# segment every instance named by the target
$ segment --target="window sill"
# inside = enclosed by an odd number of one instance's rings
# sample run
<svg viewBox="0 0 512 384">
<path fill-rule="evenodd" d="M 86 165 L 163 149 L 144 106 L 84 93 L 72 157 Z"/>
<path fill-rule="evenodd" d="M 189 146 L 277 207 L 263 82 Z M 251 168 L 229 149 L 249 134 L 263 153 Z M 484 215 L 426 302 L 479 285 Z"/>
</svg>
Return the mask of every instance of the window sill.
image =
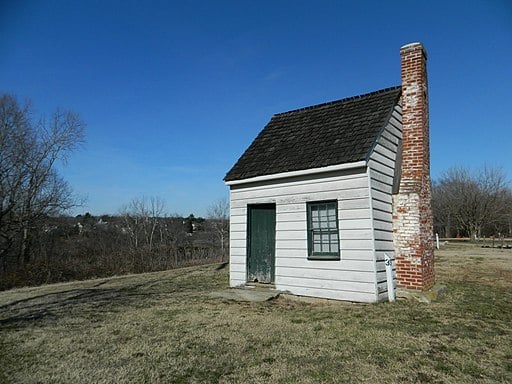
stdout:
<svg viewBox="0 0 512 384">
<path fill-rule="evenodd" d="M 340 256 L 338 255 L 310 255 L 309 257 L 308 255 L 308 260 L 319 260 L 334 261 L 338 261 L 340 260 Z"/>
</svg>

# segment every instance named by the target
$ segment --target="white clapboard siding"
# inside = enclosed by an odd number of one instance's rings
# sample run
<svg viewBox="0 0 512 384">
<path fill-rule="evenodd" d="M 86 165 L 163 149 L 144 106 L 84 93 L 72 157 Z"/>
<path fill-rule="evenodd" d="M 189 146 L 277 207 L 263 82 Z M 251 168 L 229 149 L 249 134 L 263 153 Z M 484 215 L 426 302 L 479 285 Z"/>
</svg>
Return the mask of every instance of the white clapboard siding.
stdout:
<svg viewBox="0 0 512 384">
<path fill-rule="evenodd" d="M 375 229 L 374 232 L 375 236 L 373 237 L 377 240 L 379 240 L 393 243 L 393 232 L 388 229 L 386 230 L 381 230 Z"/>
<path fill-rule="evenodd" d="M 363 210 L 366 212 L 371 212 L 368 210 L 370 207 L 370 202 L 368 198 L 367 197 L 363 197 L 361 198 L 356 198 L 348 200 L 344 200 L 338 201 L 338 208 L 341 212 L 342 209 L 346 214 L 348 211 L 357 210 Z"/>
<path fill-rule="evenodd" d="M 384 202 L 374 199 L 372 199 L 373 210 L 379 210 L 383 212 L 388 213 L 391 211 L 392 211 L 392 202 Z"/>
<path fill-rule="evenodd" d="M 372 222 L 373 221 L 369 218 L 357 219 L 347 219 L 345 216 L 339 223 L 339 227 L 340 231 L 349 230 L 367 229 L 371 228 Z"/>
<path fill-rule="evenodd" d="M 364 250 L 372 252 L 374 247 L 373 240 L 371 239 L 341 239 L 340 241 L 341 245 L 341 249 L 342 253 L 345 249 L 354 250 Z"/>
<path fill-rule="evenodd" d="M 286 267 L 301 268 L 307 271 L 317 269 L 345 270 L 346 271 L 375 272 L 375 264 L 374 260 L 340 260 L 336 261 L 332 260 L 307 260 L 307 258 L 301 257 L 280 257 L 276 259 L 276 267 Z"/>
<path fill-rule="evenodd" d="M 377 271 L 385 271 L 385 260 L 380 260 L 376 262 Z"/>
<path fill-rule="evenodd" d="M 359 261 L 365 261 L 372 262 L 375 260 L 373 253 L 366 250 L 343 249 L 341 253 L 341 261 L 334 261 L 330 267 L 333 267 L 338 270 L 350 267 L 347 263 L 354 260 Z M 280 247 L 279 254 L 280 252 L 280 259 L 290 258 L 301 259 L 307 259 L 307 246 L 300 248 L 286 248 Z M 314 268 L 318 267 L 323 268 L 326 263 L 330 263 L 330 261 L 319 261 L 307 260 L 305 261 L 310 264 L 303 264 L 308 268 Z M 297 264 L 297 261 L 293 262 Z M 320 264 L 313 264 L 318 263 Z"/>
<path fill-rule="evenodd" d="M 245 273 L 245 263 L 231 263 L 230 266 L 231 270 L 230 268 L 231 273 Z M 242 260 L 245 261 L 245 260 L 246 259 Z"/>
<path fill-rule="evenodd" d="M 245 265 L 245 250 L 243 253 L 241 252 L 238 254 L 232 255 L 230 258 L 230 264 L 241 264 Z"/>
<path fill-rule="evenodd" d="M 294 294 L 356 301 L 373 302 L 377 299 L 376 276 L 373 236 L 372 208 L 367 169 L 361 169 L 320 175 L 308 175 L 280 181 L 256 183 L 232 186 L 230 192 L 231 213 L 236 215 L 236 219 L 231 222 L 231 262 L 236 264 L 230 269 L 230 286 L 237 286 L 246 278 L 247 206 L 251 204 L 275 203 L 276 207 L 276 218 L 275 283 L 276 287 Z M 308 260 L 307 223 L 306 202 L 338 200 L 338 207 L 340 250 L 340 260 Z"/>
<path fill-rule="evenodd" d="M 235 203 L 240 200 L 245 201 L 253 199 L 257 196 L 258 199 L 267 199 L 271 200 L 277 198 L 281 199 L 286 198 L 284 202 L 302 201 L 310 193 L 318 194 L 324 192 L 330 193 L 334 190 L 339 191 L 346 191 L 352 196 L 359 190 L 363 196 L 367 196 L 366 184 L 365 186 L 366 178 L 358 177 L 350 178 L 341 178 L 337 180 L 329 179 L 325 181 L 308 183 L 300 182 L 276 183 L 275 185 L 260 187 L 251 187 L 244 189 L 231 190 L 233 193 L 232 202 Z M 292 199 L 297 196 L 296 200 Z"/>
<path fill-rule="evenodd" d="M 375 278 L 373 273 L 367 272 L 322 268 L 310 268 L 306 270 L 304 268 L 292 267 L 280 267 L 280 276 L 287 277 L 315 279 L 323 279 L 335 281 L 343 281 L 348 282 L 352 281 L 357 282 L 366 282 L 370 283 L 374 281 Z M 385 275 L 381 277 L 385 277 Z"/>
<path fill-rule="evenodd" d="M 246 259 L 245 255 L 243 256 L 235 256 L 231 254 L 230 256 L 229 273 L 229 279 L 231 287 L 235 287 L 246 284 L 246 265 L 245 261 Z M 234 261 L 235 258 L 239 258 L 243 261 Z"/>
<path fill-rule="evenodd" d="M 239 232 L 245 232 L 247 224 L 245 223 L 241 223 L 233 222 L 235 223 L 230 223 L 230 228 L 232 233 Z"/>
<path fill-rule="evenodd" d="M 392 117 L 380 136 L 375 146 L 368 162 L 368 170 L 370 182 L 370 189 L 372 209 L 375 255 L 377 276 L 376 283 L 377 287 L 378 301 L 387 300 L 387 282 L 385 276 L 385 265 L 384 260 L 386 255 L 394 259 L 393 233 L 392 212 L 392 192 L 395 174 L 395 165 L 402 135 L 401 114 L 401 109 L 398 105 L 393 112 Z"/>
<path fill-rule="evenodd" d="M 393 258 L 394 254 L 393 255 L 394 250 L 393 246 L 393 242 L 387 241 L 385 241 L 375 240 L 375 250 L 378 251 L 388 251 L 388 252 L 389 256 Z M 391 253 L 389 253 L 390 250 Z"/>
<path fill-rule="evenodd" d="M 299 231 L 300 232 L 304 232 L 304 223 L 305 217 L 303 220 L 299 221 L 283 221 L 281 220 L 276 222 L 276 232 L 295 232 Z"/>
<path fill-rule="evenodd" d="M 369 303 L 376 302 L 376 293 L 374 292 L 368 293 L 355 290 L 346 290 L 348 291 L 325 288 L 313 288 L 302 286 L 290 286 L 285 285 L 281 286 L 276 283 L 276 289 L 289 292 L 295 295 L 299 296 L 316 297 L 328 299 Z"/>
<path fill-rule="evenodd" d="M 247 228 L 247 206 L 233 207 L 230 201 L 230 257 L 229 272 L 230 286 L 235 287 L 244 285 L 246 282 L 246 262 Z"/>
<path fill-rule="evenodd" d="M 304 209 L 301 211 L 293 211 L 295 212 L 279 210 L 279 218 L 278 222 L 276 219 L 276 224 L 288 223 L 299 222 L 303 222 L 306 218 L 306 210 Z"/>
<path fill-rule="evenodd" d="M 291 287 L 302 287 L 316 289 L 327 289 L 341 291 L 355 291 L 375 294 L 375 282 L 374 284 L 375 275 L 370 273 L 372 281 L 368 282 L 337 280 L 331 280 L 324 277 L 317 278 L 303 277 L 294 277 L 278 275 L 276 271 L 276 287 L 289 287 L 284 289 L 289 291 Z"/>
<path fill-rule="evenodd" d="M 388 215 L 381 215 L 386 218 L 384 219 L 377 219 L 377 218 L 373 220 L 373 225 L 375 230 L 389 230 L 389 220 L 392 220 L 392 215 L 386 214 Z"/>
<path fill-rule="evenodd" d="M 230 239 L 230 247 L 235 248 L 243 248 L 245 249 L 247 241 L 246 238 L 242 238 L 244 239 Z"/>
</svg>

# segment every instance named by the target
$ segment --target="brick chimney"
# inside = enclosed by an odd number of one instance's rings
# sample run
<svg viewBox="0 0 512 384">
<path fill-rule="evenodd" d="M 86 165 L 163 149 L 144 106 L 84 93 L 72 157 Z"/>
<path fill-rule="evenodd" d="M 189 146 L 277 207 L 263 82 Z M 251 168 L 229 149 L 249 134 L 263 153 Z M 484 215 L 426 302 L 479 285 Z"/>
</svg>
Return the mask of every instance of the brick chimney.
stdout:
<svg viewBox="0 0 512 384">
<path fill-rule="evenodd" d="M 402 144 L 402 165 L 399 192 L 393 199 L 393 208 L 396 275 L 398 287 L 421 290 L 426 290 L 434 286 L 433 219 L 431 205 L 431 190 L 430 167 L 428 92 L 426 63 L 427 55 L 422 43 L 412 43 L 401 47 L 402 111 L 403 139 Z"/>
</svg>

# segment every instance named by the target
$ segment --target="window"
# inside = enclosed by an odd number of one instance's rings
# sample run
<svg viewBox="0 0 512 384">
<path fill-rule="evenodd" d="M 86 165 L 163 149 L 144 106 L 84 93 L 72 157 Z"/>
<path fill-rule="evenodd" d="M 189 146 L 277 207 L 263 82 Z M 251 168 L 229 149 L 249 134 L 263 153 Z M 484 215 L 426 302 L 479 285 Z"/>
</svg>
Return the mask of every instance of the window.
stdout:
<svg viewBox="0 0 512 384">
<path fill-rule="evenodd" d="M 337 201 L 328 201 L 326 202 L 321 202 L 307 203 L 308 237 L 308 251 L 309 259 L 316 259 L 339 260 L 340 256 L 339 247 L 339 236 L 337 210 Z"/>
</svg>

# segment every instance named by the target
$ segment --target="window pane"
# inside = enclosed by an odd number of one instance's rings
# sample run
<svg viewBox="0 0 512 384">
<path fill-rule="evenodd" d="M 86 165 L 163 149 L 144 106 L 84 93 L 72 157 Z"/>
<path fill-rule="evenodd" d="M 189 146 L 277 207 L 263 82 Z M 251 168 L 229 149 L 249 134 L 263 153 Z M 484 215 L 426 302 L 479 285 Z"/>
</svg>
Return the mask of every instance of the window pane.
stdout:
<svg viewBox="0 0 512 384">
<path fill-rule="evenodd" d="M 331 248 L 331 252 L 339 253 L 339 248 L 338 233 L 331 233 L 330 240 Z"/>
</svg>

